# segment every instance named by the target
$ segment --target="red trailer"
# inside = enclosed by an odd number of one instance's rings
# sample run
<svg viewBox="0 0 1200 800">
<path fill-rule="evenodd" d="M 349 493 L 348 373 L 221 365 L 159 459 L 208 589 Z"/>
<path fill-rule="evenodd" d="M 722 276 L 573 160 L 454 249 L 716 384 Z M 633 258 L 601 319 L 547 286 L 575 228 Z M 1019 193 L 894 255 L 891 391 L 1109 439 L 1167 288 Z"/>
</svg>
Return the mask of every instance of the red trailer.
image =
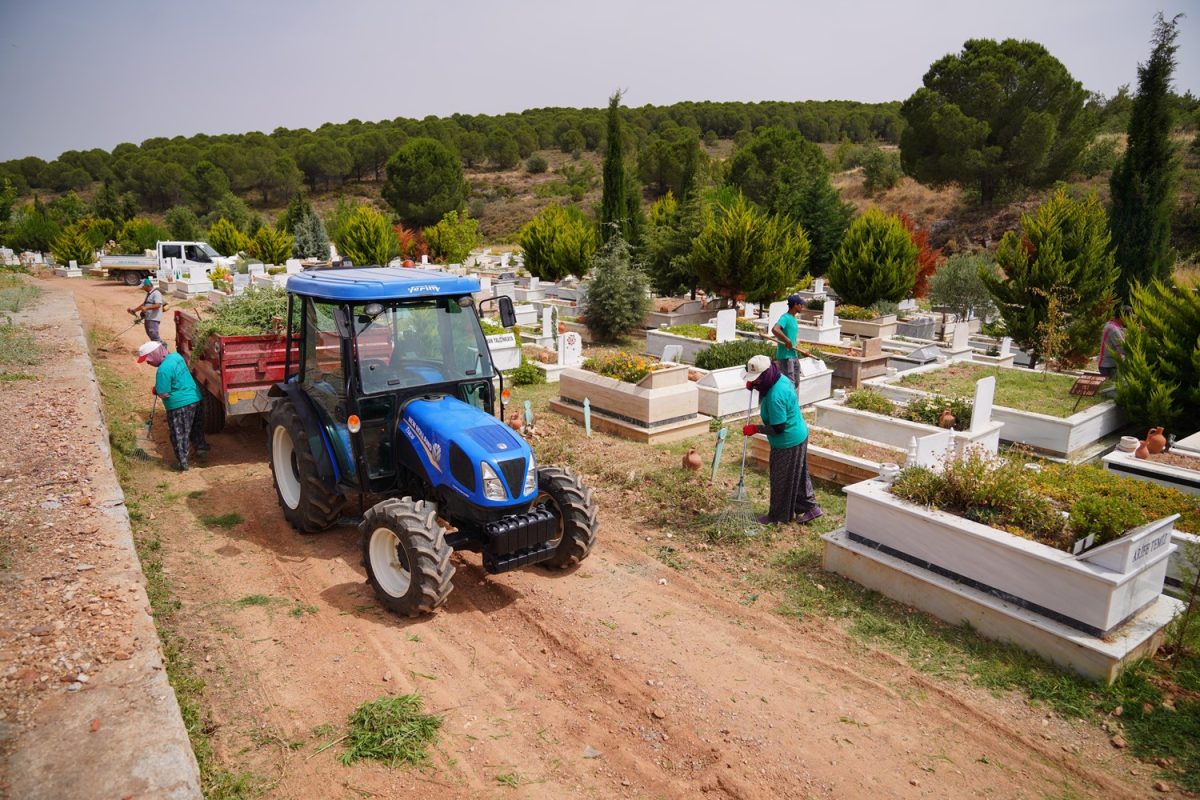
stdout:
<svg viewBox="0 0 1200 800">
<path fill-rule="evenodd" d="M 176 349 L 189 363 L 193 376 L 204 392 L 205 429 L 207 433 L 218 433 L 224 426 L 226 417 L 266 413 L 269 407 L 267 393 L 273 384 L 283 380 L 287 352 L 286 329 L 266 334 L 229 336 L 211 334 L 205 344 L 203 352 L 194 357 L 195 330 L 200 318 L 184 310 L 175 310 Z M 299 357 L 299 334 L 293 334 L 291 362 L 293 372 L 297 369 Z"/>
</svg>

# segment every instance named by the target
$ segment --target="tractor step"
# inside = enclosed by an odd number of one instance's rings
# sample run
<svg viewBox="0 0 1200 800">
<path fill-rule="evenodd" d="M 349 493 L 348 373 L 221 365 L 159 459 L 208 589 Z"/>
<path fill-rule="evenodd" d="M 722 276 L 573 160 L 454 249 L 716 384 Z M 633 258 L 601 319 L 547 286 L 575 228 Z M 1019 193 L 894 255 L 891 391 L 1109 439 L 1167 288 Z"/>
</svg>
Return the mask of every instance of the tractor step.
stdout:
<svg viewBox="0 0 1200 800">
<path fill-rule="evenodd" d="M 483 526 L 486 539 L 482 551 L 484 568 L 491 573 L 505 572 L 552 558 L 556 550 L 555 540 L 558 536 L 559 518 L 546 506 L 539 506 L 527 513 L 510 516 Z"/>
</svg>

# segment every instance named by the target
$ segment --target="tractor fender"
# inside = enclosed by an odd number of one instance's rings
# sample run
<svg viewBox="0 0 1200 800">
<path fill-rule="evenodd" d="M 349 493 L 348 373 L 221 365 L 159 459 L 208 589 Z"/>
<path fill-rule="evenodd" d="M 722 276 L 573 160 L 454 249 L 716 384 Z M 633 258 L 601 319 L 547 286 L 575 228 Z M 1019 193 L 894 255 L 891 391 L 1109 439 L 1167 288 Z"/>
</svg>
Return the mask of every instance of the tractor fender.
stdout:
<svg viewBox="0 0 1200 800">
<path fill-rule="evenodd" d="M 337 462 L 332 453 L 332 448 L 325 430 L 319 419 L 310 399 L 296 383 L 275 383 L 268 392 L 268 396 L 274 398 L 288 397 L 304 427 L 310 450 L 315 460 L 319 477 L 330 487 L 336 486 L 340 478 Z"/>
</svg>

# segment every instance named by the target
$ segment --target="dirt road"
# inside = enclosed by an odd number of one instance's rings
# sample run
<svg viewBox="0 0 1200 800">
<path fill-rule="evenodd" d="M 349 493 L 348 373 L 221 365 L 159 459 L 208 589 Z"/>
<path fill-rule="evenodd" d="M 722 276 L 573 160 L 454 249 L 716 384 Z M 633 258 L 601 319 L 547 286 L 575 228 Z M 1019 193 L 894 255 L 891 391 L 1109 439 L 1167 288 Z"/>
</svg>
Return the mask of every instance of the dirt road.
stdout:
<svg viewBox="0 0 1200 800">
<path fill-rule="evenodd" d="M 163 426 L 154 431 L 156 461 L 133 468 L 140 527 L 159 531 L 187 649 L 206 681 L 215 748 L 227 769 L 252 773 L 267 784 L 267 796 L 294 798 L 437 796 L 452 797 L 767 797 L 1142 797 L 1148 778 L 1128 775 L 1138 764 L 1112 748 L 1098 729 L 1053 717 L 1011 695 L 996 697 L 963 684 L 928 679 L 886 654 L 865 648 L 832 624 L 813 618 L 800 622 L 773 613 L 776 598 L 763 596 L 751 607 L 739 602 L 743 571 L 725 555 L 700 553 L 686 572 L 671 571 L 648 552 L 668 535 L 622 518 L 627 497 L 619 488 L 599 488 L 602 528 L 598 547 L 579 569 L 563 574 L 531 570 L 486 577 L 475 554 L 456 554 L 455 590 L 443 611 L 427 619 L 408 621 L 382 612 L 364 581 L 356 530 L 344 526 L 310 538 L 293 533 L 279 513 L 268 468 L 264 433 L 250 426 L 211 437 L 214 453 L 206 466 L 180 475 L 163 468 L 170 455 Z M 433 769 L 423 771 L 338 764 L 325 724 L 339 729 L 350 712 L 363 701 L 416 690 L 446 718 Z M 116 330 L 136 290 L 88 280 L 72 283 L 84 324 Z M 143 337 L 135 330 L 102 360 L 132 379 L 140 403 L 152 376 L 130 356 Z M 633 445 L 601 437 L 584 443 L 617 465 L 646 457 Z M 231 514 L 244 520 L 226 529 L 201 517 Z M 578 438 L 562 421 L 546 420 L 551 430 Z"/>
</svg>

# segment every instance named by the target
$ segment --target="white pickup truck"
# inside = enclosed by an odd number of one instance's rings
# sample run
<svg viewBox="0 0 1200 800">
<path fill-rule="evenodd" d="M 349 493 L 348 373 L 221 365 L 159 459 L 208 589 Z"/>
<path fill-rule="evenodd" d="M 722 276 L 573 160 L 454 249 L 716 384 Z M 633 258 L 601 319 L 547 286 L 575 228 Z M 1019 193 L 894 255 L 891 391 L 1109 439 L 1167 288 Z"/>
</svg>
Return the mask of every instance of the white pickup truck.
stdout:
<svg viewBox="0 0 1200 800">
<path fill-rule="evenodd" d="M 155 254 L 143 256 L 127 255 L 101 256 L 98 265 L 107 270 L 109 277 L 120 278 L 129 286 L 137 285 L 142 279 L 168 272 L 176 279 L 191 273 L 193 265 L 204 265 L 206 273 L 216 266 L 231 266 L 234 259 L 220 255 L 206 242 L 188 241 L 158 241 L 156 247 Z"/>
</svg>

